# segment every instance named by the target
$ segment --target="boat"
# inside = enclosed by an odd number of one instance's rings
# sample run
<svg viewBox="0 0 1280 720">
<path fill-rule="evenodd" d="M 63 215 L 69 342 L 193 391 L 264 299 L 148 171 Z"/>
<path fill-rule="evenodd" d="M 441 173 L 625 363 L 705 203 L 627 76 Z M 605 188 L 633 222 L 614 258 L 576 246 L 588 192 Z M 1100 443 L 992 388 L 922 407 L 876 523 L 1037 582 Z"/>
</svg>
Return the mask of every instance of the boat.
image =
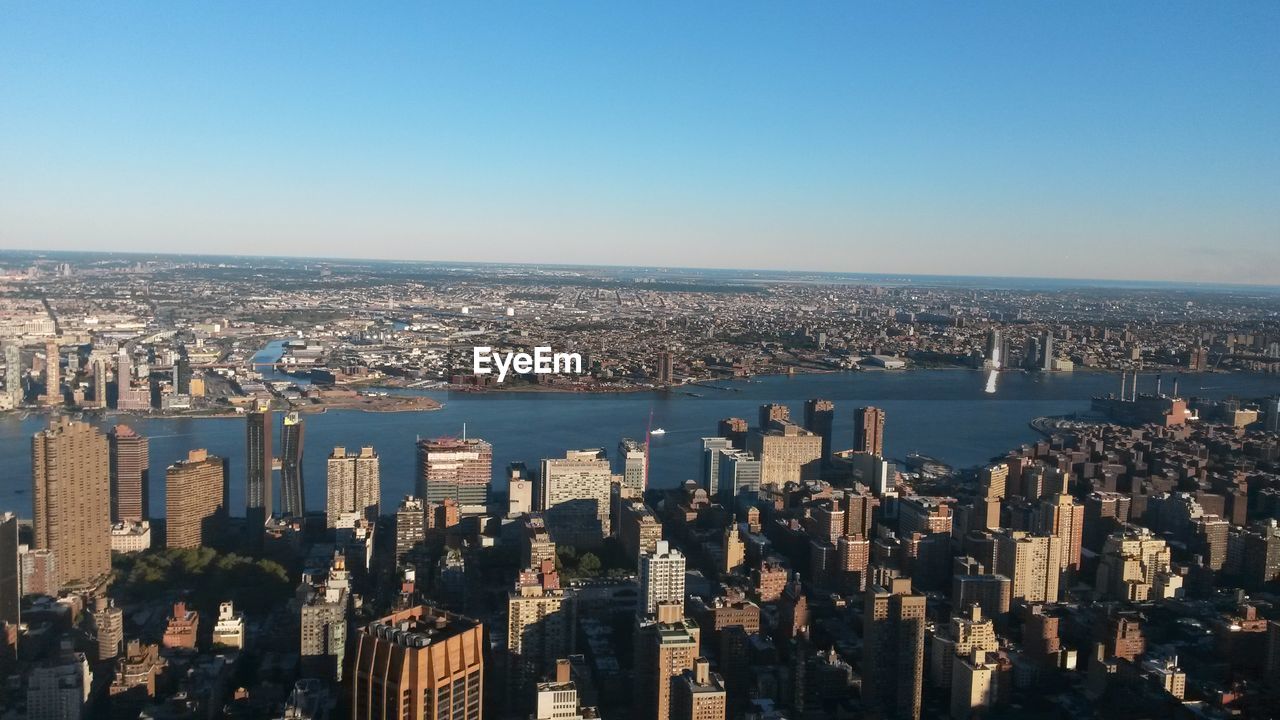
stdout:
<svg viewBox="0 0 1280 720">
<path fill-rule="evenodd" d="M 661 428 L 655 428 L 649 432 L 651 436 L 658 436 L 665 435 L 666 433 L 665 429 Z"/>
</svg>

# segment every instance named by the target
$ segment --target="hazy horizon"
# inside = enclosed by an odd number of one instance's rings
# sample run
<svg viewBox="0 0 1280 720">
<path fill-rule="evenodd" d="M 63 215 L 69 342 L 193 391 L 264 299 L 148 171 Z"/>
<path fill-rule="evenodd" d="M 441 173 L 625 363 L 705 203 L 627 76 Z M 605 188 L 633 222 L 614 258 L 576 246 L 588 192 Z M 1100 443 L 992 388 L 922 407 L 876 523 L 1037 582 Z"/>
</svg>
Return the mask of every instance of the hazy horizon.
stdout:
<svg viewBox="0 0 1280 720">
<path fill-rule="evenodd" d="M 877 274 L 1275 285 L 1280 253 L 1280 4 L 1261 2 L 1109 6 L 1001 2 L 976 7 L 941 4 L 779 6 L 766 3 L 636 6 L 586 4 L 350 7 L 287 3 L 196 6 L 145 4 L 6 5 L 0 44 L 0 247 L 74 251 L 313 257 L 462 263 L 563 264 Z"/>
</svg>

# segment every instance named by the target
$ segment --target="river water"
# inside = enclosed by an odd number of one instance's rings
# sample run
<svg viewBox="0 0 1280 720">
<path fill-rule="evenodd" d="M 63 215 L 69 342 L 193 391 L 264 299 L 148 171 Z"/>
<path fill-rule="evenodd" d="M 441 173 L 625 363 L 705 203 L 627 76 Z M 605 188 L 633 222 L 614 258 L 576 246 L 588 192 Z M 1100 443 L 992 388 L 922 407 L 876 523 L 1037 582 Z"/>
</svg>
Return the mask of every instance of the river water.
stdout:
<svg viewBox="0 0 1280 720">
<path fill-rule="evenodd" d="M 508 462 L 525 461 L 534 467 L 542 457 L 561 456 L 566 449 L 605 447 L 612 458 L 621 437 L 643 438 L 649 417 L 667 433 L 652 439 L 651 482 L 657 487 L 670 487 L 699 474 L 702 437 L 715 434 L 717 420 L 734 415 L 755 423 L 759 404 L 785 402 L 799 423 L 806 398 L 823 397 L 836 402 L 835 449 L 851 446 L 853 409 L 870 404 L 886 409 L 885 452 L 894 459 L 916 451 L 960 467 L 973 466 L 1039 436 L 1027 424 L 1033 417 L 1087 411 L 1091 397 L 1120 389 L 1117 374 L 1086 372 L 1055 374 L 1001 373 L 992 388 L 987 372 L 947 369 L 781 376 L 713 383 L 721 389 L 690 387 L 700 398 L 679 391 L 614 394 L 572 394 L 524 392 L 468 393 L 425 391 L 445 405 L 438 412 L 372 413 L 350 410 L 305 415 L 304 477 L 307 509 L 324 510 L 326 458 L 335 444 L 352 448 L 371 443 L 381 456 L 383 508 L 391 507 L 414 487 L 415 437 L 463 434 L 493 442 L 495 477 L 501 477 Z M 237 418 L 188 419 L 114 415 L 92 420 L 104 428 L 122 421 L 151 438 L 151 513 L 163 516 L 165 467 L 196 447 L 230 459 L 232 514 L 243 514 L 245 421 Z M 49 419 L 34 412 L 24 419 L 12 412 L 0 419 L 0 509 L 30 517 L 30 439 Z M 1256 398 L 1280 392 L 1280 377 L 1244 374 L 1182 374 L 1180 390 L 1184 396 Z M 1154 389 L 1154 376 L 1143 376 L 1143 392 Z M 278 453 L 279 419 L 275 432 Z"/>
</svg>

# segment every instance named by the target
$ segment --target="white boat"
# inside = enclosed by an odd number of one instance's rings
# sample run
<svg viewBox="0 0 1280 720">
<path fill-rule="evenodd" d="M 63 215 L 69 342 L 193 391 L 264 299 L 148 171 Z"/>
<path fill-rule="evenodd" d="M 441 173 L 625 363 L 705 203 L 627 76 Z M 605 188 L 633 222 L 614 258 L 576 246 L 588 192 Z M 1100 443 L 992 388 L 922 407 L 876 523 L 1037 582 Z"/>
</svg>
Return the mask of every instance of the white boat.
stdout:
<svg viewBox="0 0 1280 720">
<path fill-rule="evenodd" d="M 665 435 L 666 431 L 662 428 L 656 428 L 650 431 L 650 436 L 658 436 Z"/>
</svg>

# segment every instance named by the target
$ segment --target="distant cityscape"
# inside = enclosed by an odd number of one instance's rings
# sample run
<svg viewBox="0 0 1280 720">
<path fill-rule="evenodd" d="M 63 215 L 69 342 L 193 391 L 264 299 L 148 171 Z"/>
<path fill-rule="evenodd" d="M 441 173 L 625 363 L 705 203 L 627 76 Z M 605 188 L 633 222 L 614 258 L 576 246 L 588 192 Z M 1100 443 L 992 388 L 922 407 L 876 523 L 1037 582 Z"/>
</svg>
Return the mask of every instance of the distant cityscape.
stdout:
<svg viewBox="0 0 1280 720">
<path fill-rule="evenodd" d="M 960 283 L 630 269 L 392 264 L 272 259 L 9 254 L 0 283 L 4 410 L 42 424 L 31 439 L 30 507 L 0 515 L 0 718 L 365 718 L 706 720 L 832 718 L 1269 717 L 1280 696 L 1280 296 L 1268 289 L 1072 286 L 991 289 Z M 405 412 L 406 423 L 441 406 L 431 391 L 701 394 L 764 374 L 891 373 L 943 367 L 1032 375 L 1106 371 L 1115 385 L 1073 416 L 1025 417 L 1041 438 L 964 468 L 886 444 L 895 416 L 881 407 L 785 397 L 701 429 L 700 463 L 680 478 L 654 476 L 651 457 L 662 427 L 504 465 L 494 453 L 516 437 L 417 437 L 410 494 L 385 503 L 383 443 L 318 447 L 307 427 L 321 411 Z M 150 439 L 136 428 L 149 415 L 234 424 L 243 437 L 243 468 L 194 441 L 154 478 Z M 474 345 L 516 350 L 551 344 L 584 354 L 584 374 L 491 379 L 468 371 Z M 1184 391 L 1183 377 L 1261 377 L 1271 392 L 1207 397 Z M 307 497 L 304 457 L 324 457 L 323 497 Z M 554 398 L 527 419 L 527 433 L 551 433 Z M 837 417 L 852 420 L 852 435 L 835 433 Z"/>
</svg>

